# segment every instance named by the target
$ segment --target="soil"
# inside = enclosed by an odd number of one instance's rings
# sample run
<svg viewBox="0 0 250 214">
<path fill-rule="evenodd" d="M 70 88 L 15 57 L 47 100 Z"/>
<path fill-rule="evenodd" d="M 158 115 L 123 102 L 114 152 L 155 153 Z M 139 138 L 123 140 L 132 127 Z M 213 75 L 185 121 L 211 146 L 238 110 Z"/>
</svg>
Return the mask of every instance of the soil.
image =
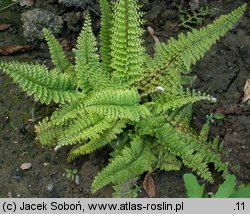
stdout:
<svg viewBox="0 0 250 214">
<path fill-rule="evenodd" d="M 38 120 L 50 113 L 54 106 L 45 106 L 34 101 L 32 97 L 27 97 L 7 76 L 0 73 L 0 147 L 1 151 L 0 162 L 0 197 L 112 197 L 112 187 L 106 187 L 94 195 L 90 194 L 90 185 L 97 172 L 106 165 L 108 157 L 108 149 L 80 158 L 75 163 L 66 163 L 68 148 L 55 152 L 53 148 L 43 147 L 35 140 L 34 123 L 30 119 Z M 210 133 L 211 138 L 218 135 L 223 142 L 222 158 L 227 162 L 231 172 L 237 176 L 238 184 L 250 183 L 250 103 L 241 103 L 245 82 L 250 76 L 250 12 L 249 7 L 245 14 L 235 27 L 214 45 L 202 60 L 192 70 L 198 76 L 193 87 L 216 97 L 218 101 L 214 104 L 204 102 L 195 104 L 193 125 L 198 131 L 206 119 L 206 115 L 216 112 L 225 113 L 225 118 L 214 122 L 211 126 Z M 145 18 L 145 28 L 149 25 L 156 30 L 156 35 L 160 40 L 164 41 L 186 29 L 180 27 L 179 13 L 188 5 L 188 1 L 180 0 L 143 0 L 143 9 L 146 13 Z M 21 13 L 30 9 L 16 5 L 1 13 L 0 20 L 7 17 L 4 22 L 11 22 L 11 28 L 0 33 L 0 48 L 12 45 L 23 45 L 27 43 L 22 35 L 22 24 L 20 20 Z M 156 186 L 156 197 L 185 197 L 185 194 L 182 177 L 185 172 L 191 172 L 184 167 L 180 172 L 163 172 L 157 171 L 153 173 Z M 203 24 L 211 23 L 212 20 L 222 14 L 226 14 L 244 2 L 240 0 L 214 0 L 208 1 L 202 0 L 199 4 L 210 7 L 213 12 L 204 17 Z M 48 50 L 45 44 L 42 42 L 35 45 L 33 50 L 8 57 L 1 56 L 1 60 L 14 59 L 44 63 L 51 66 Z M 65 8 L 54 1 L 48 1 L 36 0 L 34 7 L 48 8 L 58 14 L 77 14 L 82 9 Z M 69 29 L 70 23 L 66 23 L 63 33 L 59 36 L 74 46 L 80 27 Z M 77 169 L 80 180 L 79 184 L 65 176 L 65 169 Z M 97 33 L 99 28 L 98 6 L 90 9 L 95 19 L 94 26 Z M 154 40 L 145 32 L 145 42 L 149 52 L 153 50 Z M 21 163 L 31 163 L 32 167 L 28 170 L 20 170 Z M 215 174 L 218 178 L 212 189 L 216 189 L 218 185 L 222 180 L 219 175 Z M 140 196 L 145 198 L 143 191 Z M 201 26 L 192 25 L 196 28 Z"/>
</svg>

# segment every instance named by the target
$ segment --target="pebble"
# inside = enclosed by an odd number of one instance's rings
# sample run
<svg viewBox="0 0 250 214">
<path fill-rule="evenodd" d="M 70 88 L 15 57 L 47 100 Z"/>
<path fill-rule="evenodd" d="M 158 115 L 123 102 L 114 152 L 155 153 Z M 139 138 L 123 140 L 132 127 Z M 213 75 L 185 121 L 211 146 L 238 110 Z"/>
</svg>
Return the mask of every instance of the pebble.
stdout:
<svg viewBox="0 0 250 214">
<path fill-rule="evenodd" d="M 75 183 L 78 185 L 80 185 L 80 179 L 79 175 L 76 175 L 75 178 Z"/>
<path fill-rule="evenodd" d="M 55 188 L 55 185 L 51 183 L 47 185 L 47 191 L 49 192 L 53 192 Z"/>
<path fill-rule="evenodd" d="M 26 135 L 27 133 L 26 125 L 24 124 L 23 123 L 20 127 L 20 132 L 23 134 L 21 135 Z"/>
<path fill-rule="evenodd" d="M 20 165 L 20 169 L 23 170 L 27 170 L 31 168 L 32 166 L 32 164 L 30 163 L 23 163 Z"/>
<path fill-rule="evenodd" d="M 239 52 L 241 56 L 241 57 L 245 58 L 249 58 L 250 56 L 250 45 L 244 45 L 240 47 Z"/>
</svg>

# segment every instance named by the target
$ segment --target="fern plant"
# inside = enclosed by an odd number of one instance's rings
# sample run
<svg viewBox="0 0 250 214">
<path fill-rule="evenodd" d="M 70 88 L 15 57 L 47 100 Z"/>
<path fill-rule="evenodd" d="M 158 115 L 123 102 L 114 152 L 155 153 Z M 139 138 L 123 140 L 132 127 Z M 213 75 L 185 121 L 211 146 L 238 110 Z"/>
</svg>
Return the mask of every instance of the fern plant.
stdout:
<svg viewBox="0 0 250 214">
<path fill-rule="evenodd" d="M 221 161 L 218 151 L 218 140 L 207 141 L 209 122 L 207 122 L 199 133 L 189 127 L 192 116 L 192 103 L 203 100 L 216 101 L 215 97 L 192 90 L 185 89 L 184 85 L 194 79 L 189 75 L 192 67 L 219 38 L 231 29 L 244 12 L 248 5 L 244 4 L 229 14 L 219 18 L 211 24 L 198 30 L 194 30 L 186 34 L 180 34 L 177 39 L 172 38 L 167 42 L 160 42 L 156 44 L 154 57 L 149 56 L 146 52 L 141 37 L 143 33 L 142 27 L 142 14 L 139 10 L 138 0 L 117 0 L 111 8 L 107 0 L 100 0 L 101 15 L 100 50 L 98 54 L 97 44 L 91 28 L 90 16 L 86 15 L 84 26 L 78 38 L 75 53 L 75 65 L 69 62 L 57 40 L 47 29 L 43 30 L 46 41 L 47 40 L 54 68 L 50 70 L 43 65 L 25 63 L 13 61 L 0 63 L 0 69 L 5 73 L 10 75 L 17 84 L 30 95 L 34 95 L 35 99 L 47 104 L 53 102 L 60 105 L 51 116 L 44 119 L 35 126 L 37 137 L 41 144 L 55 147 L 55 151 L 65 146 L 73 146 L 67 160 L 71 161 L 82 155 L 91 153 L 109 144 L 113 150 L 111 154 L 110 163 L 95 177 L 91 189 L 93 193 L 111 183 L 115 190 L 115 196 L 127 196 L 126 192 L 134 192 L 135 186 L 139 176 L 145 172 L 158 169 L 163 170 L 179 170 L 183 164 L 191 168 L 201 177 L 213 183 L 213 179 L 208 167 L 208 163 L 213 163 L 216 169 L 222 172 L 223 177 L 227 175 L 227 165 Z"/>
</svg>

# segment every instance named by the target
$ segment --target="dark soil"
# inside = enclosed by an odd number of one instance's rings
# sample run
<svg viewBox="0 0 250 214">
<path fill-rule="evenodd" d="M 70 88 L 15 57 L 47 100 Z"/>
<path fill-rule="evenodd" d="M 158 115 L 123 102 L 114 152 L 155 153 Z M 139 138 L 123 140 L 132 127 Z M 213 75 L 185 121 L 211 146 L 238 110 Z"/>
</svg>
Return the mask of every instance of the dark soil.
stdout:
<svg viewBox="0 0 250 214">
<path fill-rule="evenodd" d="M 56 152 L 51 148 L 43 147 L 35 140 L 34 127 L 34 122 L 29 122 L 32 117 L 38 120 L 50 113 L 53 106 L 48 107 L 34 102 L 33 98 L 27 96 L 6 76 L 0 73 L 0 147 L 1 151 L 0 160 L 0 197 L 111 197 L 112 187 L 107 187 L 92 196 L 90 192 L 90 186 L 95 174 L 107 164 L 108 151 L 104 150 L 79 159 L 74 163 L 68 164 L 66 160 L 68 149 L 64 149 Z M 245 82 L 250 76 L 250 12 L 249 7 L 243 18 L 239 21 L 238 25 L 221 39 L 192 70 L 198 77 L 193 87 L 203 92 L 207 92 L 218 99 L 217 103 L 213 104 L 203 102 L 195 104 L 193 125 L 198 131 L 206 119 L 206 115 L 215 112 L 221 112 L 227 114 L 223 120 L 217 120 L 212 124 L 210 132 L 211 138 L 218 135 L 223 142 L 222 158 L 227 162 L 230 169 L 237 177 L 239 184 L 250 182 L 250 104 L 241 102 Z M 176 36 L 178 32 L 187 30 L 179 27 L 179 11 L 189 5 L 188 1 L 174 0 L 159 0 L 155 1 L 149 0 L 143 0 L 146 21 L 145 28 L 149 25 L 156 30 L 156 36 L 162 41 L 166 40 L 172 36 Z M 153 176 L 155 180 L 157 197 L 185 197 L 182 174 L 191 170 L 184 168 L 179 172 L 154 172 Z M 0 48 L 12 45 L 25 45 L 25 40 L 22 36 L 22 25 L 20 21 L 20 14 L 30 8 L 22 8 L 17 5 L 9 10 L 1 13 L 0 20 L 4 14 L 12 25 L 11 29 L 0 33 Z M 208 5 L 214 12 L 205 17 L 203 24 L 211 23 L 213 19 L 234 9 L 245 1 L 238 0 L 206 1 L 202 0 L 200 5 Z M 33 50 L 13 56 L 3 57 L 0 59 L 16 59 L 29 62 L 41 62 L 51 66 L 48 50 L 43 42 L 35 45 Z M 37 0 L 33 7 L 48 8 L 61 16 L 66 13 L 75 14 L 81 9 L 65 8 L 53 1 L 47 1 Z M 73 45 L 81 27 L 69 28 L 70 22 L 69 20 L 61 37 Z M 65 176 L 65 169 L 77 168 L 80 179 L 79 185 Z M 94 26 L 96 33 L 99 29 L 98 7 L 93 6 L 91 11 L 95 19 Z M 145 39 L 148 50 L 152 53 L 154 40 L 145 32 Z M 28 170 L 23 171 L 18 167 L 25 162 L 32 162 L 32 167 Z M 217 179 L 214 188 L 223 180 L 215 173 Z M 51 191 L 47 188 L 51 185 L 55 187 Z M 141 196 L 146 196 L 142 191 Z M 74 26 L 77 21 L 73 20 Z"/>
</svg>

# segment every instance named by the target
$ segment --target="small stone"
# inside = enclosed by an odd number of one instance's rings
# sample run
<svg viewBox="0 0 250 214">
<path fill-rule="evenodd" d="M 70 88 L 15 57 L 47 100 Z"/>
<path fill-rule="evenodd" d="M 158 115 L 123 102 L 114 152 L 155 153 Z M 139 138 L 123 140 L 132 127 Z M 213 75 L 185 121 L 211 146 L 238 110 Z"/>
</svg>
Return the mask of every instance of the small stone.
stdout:
<svg viewBox="0 0 250 214">
<path fill-rule="evenodd" d="M 239 52 L 241 57 L 245 59 L 250 57 L 250 45 L 244 45 L 240 47 Z"/>
<path fill-rule="evenodd" d="M 43 166 L 48 166 L 50 164 L 47 162 L 42 163 L 45 165 Z"/>
<path fill-rule="evenodd" d="M 75 183 L 78 185 L 80 185 L 80 179 L 79 175 L 75 175 Z"/>
<path fill-rule="evenodd" d="M 191 0 L 189 3 L 191 10 L 198 10 L 199 8 L 199 0 Z"/>
<path fill-rule="evenodd" d="M 23 170 L 27 170 L 31 168 L 32 166 L 32 164 L 30 163 L 23 163 L 20 165 L 20 169 Z"/>
<path fill-rule="evenodd" d="M 23 135 L 27 134 L 26 124 L 25 126 L 24 124 L 20 126 L 20 131 L 22 134 Z"/>
<path fill-rule="evenodd" d="M 47 185 L 47 191 L 49 192 L 53 192 L 55 188 L 55 185 L 51 183 Z"/>
<path fill-rule="evenodd" d="M 28 6 L 28 7 L 33 5 L 34 4 L 34 0 L 20 0 L 19 2 L 20 6 L 24 7 L 22 6 Z"/>
</svg>

